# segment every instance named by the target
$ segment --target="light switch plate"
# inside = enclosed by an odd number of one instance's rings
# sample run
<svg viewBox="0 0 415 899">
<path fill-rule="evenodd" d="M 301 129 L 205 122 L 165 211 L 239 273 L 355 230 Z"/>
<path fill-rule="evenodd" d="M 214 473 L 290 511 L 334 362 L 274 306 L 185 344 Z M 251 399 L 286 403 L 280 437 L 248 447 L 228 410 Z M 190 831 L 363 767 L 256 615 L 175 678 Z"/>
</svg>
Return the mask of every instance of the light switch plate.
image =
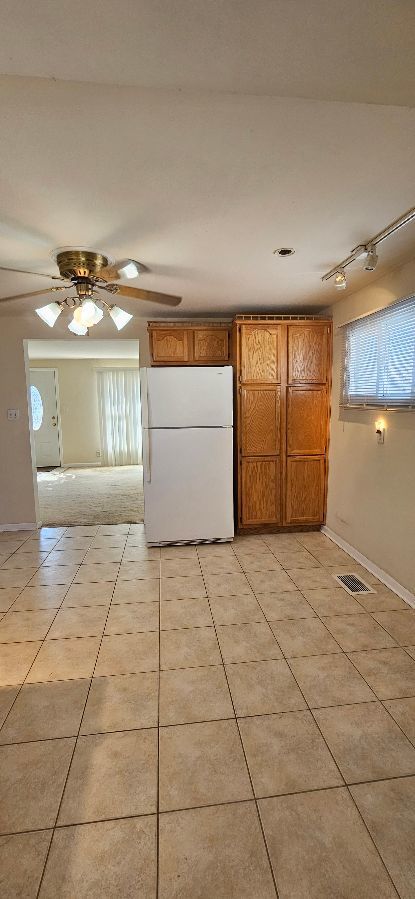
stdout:
<svg viewBox="0 0 415 899">
<path fill-rule="evenodd" d="M 20 414 L 20 410 L 18 409 L 8 409 L 7 412 L 7 418 L 9 421 L 13 421 L 18 419 Z"/>
</svg>

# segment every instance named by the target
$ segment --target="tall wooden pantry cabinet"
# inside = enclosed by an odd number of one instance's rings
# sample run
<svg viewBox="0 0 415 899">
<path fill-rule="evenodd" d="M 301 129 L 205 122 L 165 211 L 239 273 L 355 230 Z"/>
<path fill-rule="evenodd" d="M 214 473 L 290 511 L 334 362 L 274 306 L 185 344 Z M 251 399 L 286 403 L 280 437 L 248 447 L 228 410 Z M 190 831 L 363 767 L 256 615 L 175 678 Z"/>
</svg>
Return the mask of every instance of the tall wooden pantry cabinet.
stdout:
<svg viewBox="0 0 415 899">
<path fill-rule="evenodd" d="M 315 317 L 273 317 L 237 316 L 233 326 L 233 358 L 235 370 L 236 416 L 236 481 L 238 530 L 292 528 L 304 526 L 317 526 L 324 522 L 326 502 L 328 433 L 331 374 L 331 321 Z"/>
</svg>

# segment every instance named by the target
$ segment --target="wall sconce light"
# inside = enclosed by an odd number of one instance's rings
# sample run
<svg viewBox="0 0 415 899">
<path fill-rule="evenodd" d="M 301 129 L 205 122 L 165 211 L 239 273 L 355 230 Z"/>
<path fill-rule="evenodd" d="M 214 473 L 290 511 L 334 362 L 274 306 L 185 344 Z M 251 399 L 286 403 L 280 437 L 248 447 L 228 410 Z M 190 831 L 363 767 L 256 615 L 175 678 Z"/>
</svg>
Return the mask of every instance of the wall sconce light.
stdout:
<svg viewBox="0 0 415 899">
<path fill-rule="evenodd" d="M 385 423 L 383 419 L 379 419 L 375 421 L 376 437 L 378 445 L 383 445 L 385 440 Z"/>
</svg>

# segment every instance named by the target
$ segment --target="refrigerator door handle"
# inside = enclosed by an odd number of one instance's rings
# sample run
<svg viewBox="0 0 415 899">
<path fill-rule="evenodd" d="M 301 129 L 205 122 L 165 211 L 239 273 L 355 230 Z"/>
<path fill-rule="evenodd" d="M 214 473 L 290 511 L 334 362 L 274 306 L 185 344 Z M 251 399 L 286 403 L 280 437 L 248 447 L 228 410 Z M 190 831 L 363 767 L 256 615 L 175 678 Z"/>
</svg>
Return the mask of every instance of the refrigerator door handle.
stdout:
<svg viewBox="0 0 415 899">
<path fill-rule="evenodd" d="M 146 482 L 151 484 L 151 439 L 150 435 L 151 433 L 149 429 L 145 429 L 143 432 L 143 464 Z"/>
</svg>

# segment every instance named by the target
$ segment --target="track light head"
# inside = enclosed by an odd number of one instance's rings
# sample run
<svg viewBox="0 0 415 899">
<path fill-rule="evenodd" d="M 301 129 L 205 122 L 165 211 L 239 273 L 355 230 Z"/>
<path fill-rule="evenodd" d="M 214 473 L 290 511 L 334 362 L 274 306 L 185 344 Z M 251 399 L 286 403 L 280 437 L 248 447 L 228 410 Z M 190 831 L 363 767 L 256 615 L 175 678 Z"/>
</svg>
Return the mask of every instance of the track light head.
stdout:
<svg viewBox="0 0 415 899">
<path fill-rule="evenodd" d="M 373 271 L 376 267 L 378 261 L 378 257 L 375 245 L 368 245 L 366 248 L 366 256 L 364 266 L 364 271 Z"/>
<path fill-rule="evenodd" d="M 345 289 L 347 285 L 347 281 L 344 269 L 340 268 L 334 275 L 334 284 L 335 288 L 339 290 L 341 289 Z"/>
</svg>

